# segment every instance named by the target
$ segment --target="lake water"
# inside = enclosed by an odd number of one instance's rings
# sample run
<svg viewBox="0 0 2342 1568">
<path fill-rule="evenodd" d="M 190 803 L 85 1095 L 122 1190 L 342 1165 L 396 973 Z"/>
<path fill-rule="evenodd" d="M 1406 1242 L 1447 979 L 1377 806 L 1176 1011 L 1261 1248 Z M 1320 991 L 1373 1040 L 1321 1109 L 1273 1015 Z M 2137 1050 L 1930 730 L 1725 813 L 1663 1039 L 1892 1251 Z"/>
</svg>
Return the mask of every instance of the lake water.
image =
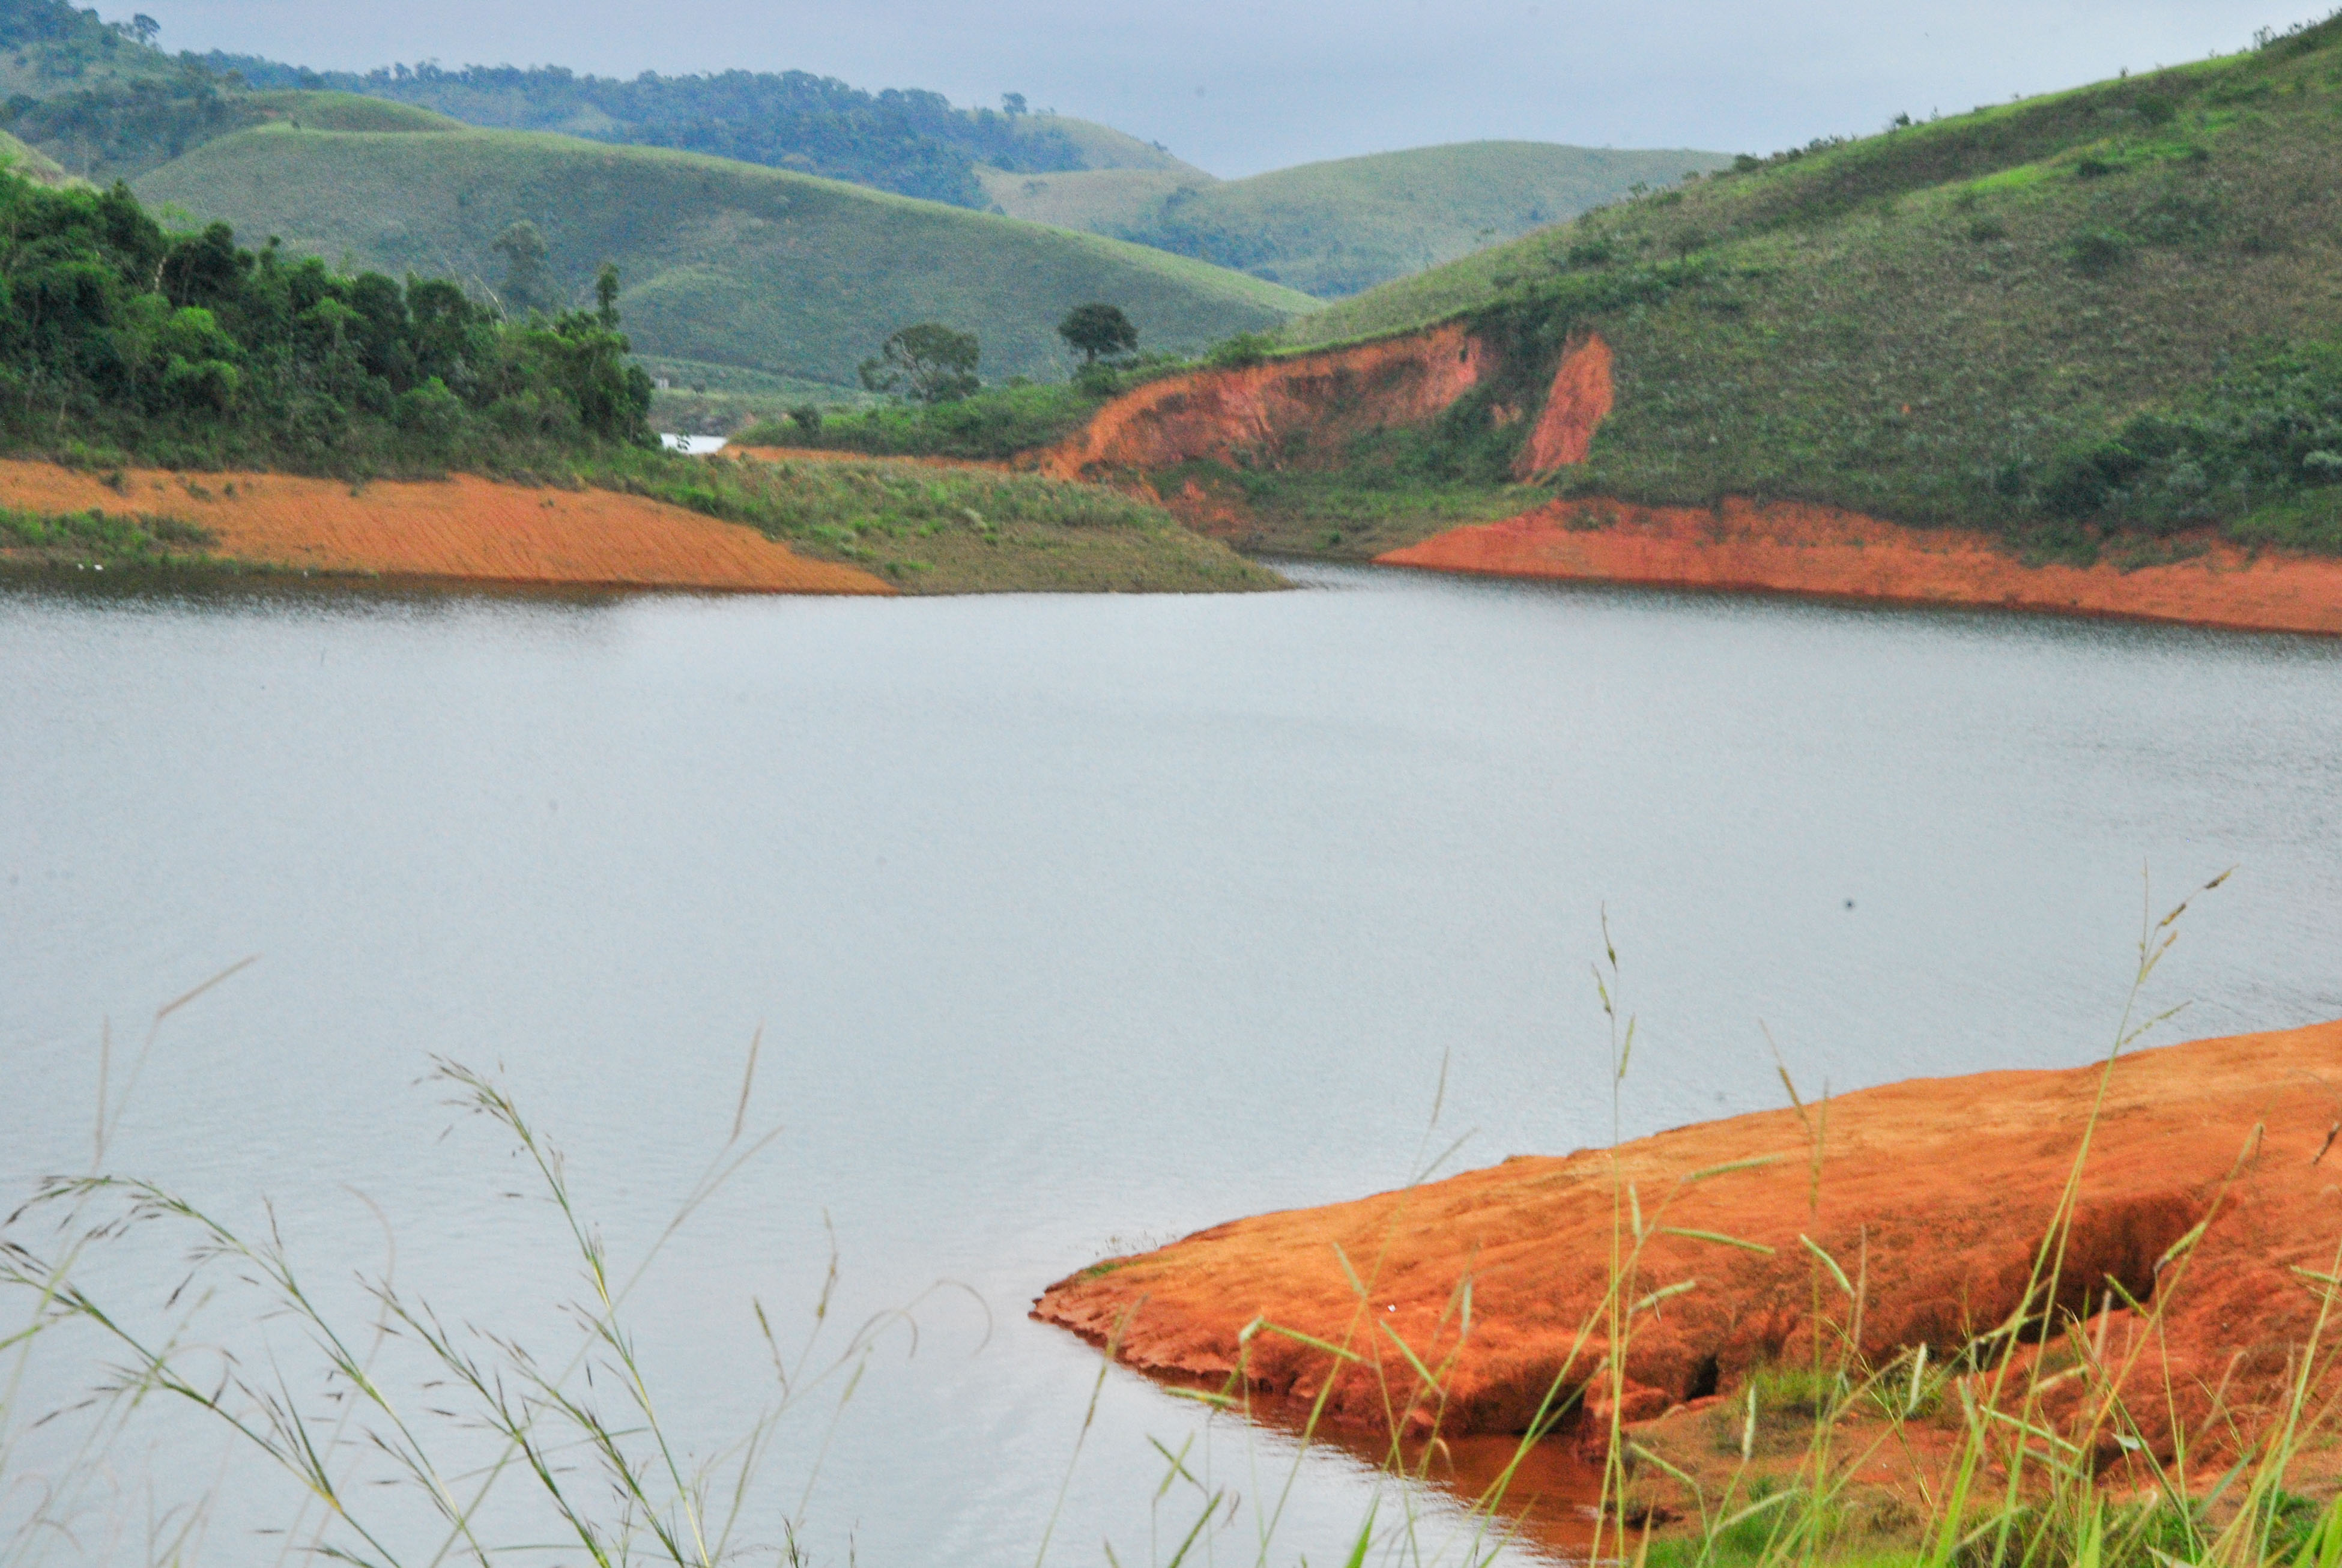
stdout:
<svg viewBox="0 0 2342 1568">
<path fill-rule="evenodd" d="M 794 1515 L 816 1563 L 1032 1564 L 1054 1514 L 1049 1563 L 1166 1562 L 1201 1495 L 1183 1481 L 1158 1502 L 1158 1440 L 1239 1500 L 1210 1560 L 1252 1562 L 1292 1449 L 1116 1372 L 1084 1438 L 1096 1354 L 1022 1314 L 1044 1284 L 1096 1259 L 1243 1213 L 1349 1197 L 1406 1179 L 1447 1064 L 1437 1142 L 1469 1133 L 1456 1165 L 1605 1141 L 1606 1037 L 1589 974 L 1606 909 L 1641 1034 L 1621 1113 L 1627 1134 L 1781 1101 L 1762 1024 L 1806 1088 L 2090 1059 L 2107 1043 L 2128 982 L 2147 869 L 2158 905 L 2232 864 L 2236 877 L 2192 910 L 2151 996 L 2195 1004 L 2165 1038 L 2297 1024 L 2342 1014 L 2342 644 L 2150 627 L 1308 570 L 1286 595 L 903 601 L 79 593 L 20 585 L 0 594 L 0 1208 L 45 1174 L 90 1168 L 102 1031 L 112 1029 L 115 1091 L 156 1007 L 241 958 L 258 961 L 165 1024 L 105 1162 L 165 1182 L 254 1233 L 269 1222 L 333 1312 L 361 1312 L 354 1274 L 394 1263 L 398 1287 L 566 1362 L 578 1263 L 505 1144 L 422 1079 L 435 1053 L 497 1073 L 554 1141 L 621 1274 L 634 1268 L 732 1129 L 750 1039 L 764 1036 L 746 1124 L 782 1133 L 671 1240 L 626 1307 L 665 1419 L 698 1457 L 745 1428 L 773 1386 L 751 1297 L 787 1342 L 805 1332 L 835 1238 L 840 1279 L 830 1333 L 916 1298 L 919 1338 L 888 1334 L 830 1436 L 817 1403 L 780 1426 L 738 1540 L 771 1545 Z M 25 1562 L 146 1562 L 155 1541 L 193 1522 L 198 1563 L 275 1562 L 297 1500 L 209 1426 L 150 1412 L 87 1456 L 66 1423 L 24 1425 L 93 1382 L 95 1345 L 57 1334 L 28 1363 L 0 1528 L 44 1504 L 81 1529 L 21 1544 Z M 1269 1557 L 1346 1555 L 1376 1483 L 1330 1449 L 1300 1463 Z M 177 1239 L 155 1231 L 88 1262 L 111 1299 L 153 1306 L 182 1275 Z M 314 1363 L 293 1324 L 240 1325 L 231 1293 L 199 1325 L 308 1398 Z"/>
</svg>

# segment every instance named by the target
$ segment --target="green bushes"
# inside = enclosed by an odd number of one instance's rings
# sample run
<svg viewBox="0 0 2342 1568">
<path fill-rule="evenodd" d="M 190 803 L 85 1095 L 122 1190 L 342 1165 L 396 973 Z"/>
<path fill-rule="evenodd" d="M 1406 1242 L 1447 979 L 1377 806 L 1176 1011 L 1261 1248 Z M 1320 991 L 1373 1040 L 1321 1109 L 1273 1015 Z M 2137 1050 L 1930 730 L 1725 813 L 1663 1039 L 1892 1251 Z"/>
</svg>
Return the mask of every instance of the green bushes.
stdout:
<svg viewBox="0 0 2342 1568">
<path fill-rule="evenodd" d="M 1081 427 L 1102 400 L 1074 386 L 1053 384 L 988 388 L 957 400 L 931 406 L 886 406 L 854 414 L 768 423 L 752 427 L 734 438 L 739 445 L 797 445 L 887 455 L 940 456 L 993 462 L 1059 441 Z"/>
<path fill-rule="evenodd" d="M 36 559 L 131 564 L 153 564 L 199 557 L 215 540 L 206 529 L 170 517 L 108 514 L 99 508 L 78 514 L 49 514 L 0 507 L 0 550 L 30 553 Z"/>
<path fill-rule="evenodd" d="M 648 386 L 610 312 L 508 320 L 449 281 L 340 275 L 315 259 L 290 260 L 275 246 L 245 251 L 225 224 L 186 235 L 165 233 L 125 187 L 50 189 L 0 174 L 0 438 L 18 447 L 48 444 L 65 428 L 142 459 L 201 466 L 241 463 L 319 471 L 525 465 L 584 446 L 647 441 Z"/>
<path fill-rule="evenodd" d="M 2067 257 L 2075 271 L 2089 276 L 2101 276 L 2113 271 L 2127 259 L 2134 245 L 2130 236 L 2117 229 L 2100 227 L 2084 230 L 2072 237 L 2067 247 Z"/>
<path fill-rule="evenodd" d="M 2319 343 L 2275 349 L 2214 380 L 2197 400 L 2176 413 L 2135 415 L 2111 438 L 2070 444 L 2057 451 L 2033 483 L 2040 507 L 2056 518 L 2122 525 L 2158 534 L 2226 516 L 2238 536 L 2273 543 L 2314 544 L 2321 529 L 2280 526 L 2279 519 L 2317 519 L 2342 502 L 2342 344 Z"/>
</svg>

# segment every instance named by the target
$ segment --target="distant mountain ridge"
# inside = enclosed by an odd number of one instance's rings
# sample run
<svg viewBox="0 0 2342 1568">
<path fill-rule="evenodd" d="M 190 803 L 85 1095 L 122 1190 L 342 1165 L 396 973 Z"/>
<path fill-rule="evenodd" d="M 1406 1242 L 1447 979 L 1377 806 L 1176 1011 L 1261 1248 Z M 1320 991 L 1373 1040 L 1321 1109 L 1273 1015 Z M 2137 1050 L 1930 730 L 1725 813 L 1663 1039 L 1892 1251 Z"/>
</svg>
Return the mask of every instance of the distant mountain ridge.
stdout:
<svg viewBox="0 0 2342 1568">
<path fill-rule="evenodd" d="M 1102 234 L 1240 270 L 1322 298 L 1339 298 L 1443 264 L 1648 188 L 1661 187 L 1728 165 L 1726 155 L 1689 149 L 1615 150 L 1514 141 L 1480 141 L 1313 163 L 1225 182 L 1196 173 L 1119 169 L 1026 175 L 989 168 L 977 171 L 996 209 L 1012 215 Z"/>
<path fill-rule="evenodd" d="M 251 86 L 349 92 L 429 108 L 485 128 L 549 131 L 622 144 L 664 146 L 836 178 L 909 195 L 980 209 L 990 205 L 978 167 L 1029 174 L 1113 168 L 1161 169 L 1202 175 L 1162 149 L 1102 125 L 1026 111 L 1014 96 L 1003 110 L 958 108 L 936 92 L 889 88 L 874 94 L 812 73 L 728 71 L 706 75 L 606 78 L 555 67 L 395 65 L 365 73 L 318 72 L 252 56 L 214 53 L 199 58 L 216 75 L 235 75 Z"/>
</svg>

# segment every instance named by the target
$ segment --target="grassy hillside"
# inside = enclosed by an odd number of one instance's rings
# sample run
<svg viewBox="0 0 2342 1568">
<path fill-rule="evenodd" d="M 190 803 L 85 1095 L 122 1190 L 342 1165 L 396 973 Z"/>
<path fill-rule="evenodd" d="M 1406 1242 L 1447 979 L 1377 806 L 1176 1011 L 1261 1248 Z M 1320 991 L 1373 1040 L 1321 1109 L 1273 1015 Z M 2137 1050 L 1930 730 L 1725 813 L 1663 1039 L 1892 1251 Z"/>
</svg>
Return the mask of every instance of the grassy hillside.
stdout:
<svg viewBox="0 0 2342 1568">
<path fill-rule="evenodd" d="M 182 65 L 142 41 L 134 29 L 105 24 L 95 10 L 77 10 L 62 0 L 8 0 L 0 6 L 0 100 L 21 95 L 41 98 L 78 86 L 158 80 L 181 75 Z"/>
<path fill-rule="evenodd" d="M 1076 160 L 1074 171 L 1125 170 L 1166 172 L 1206 179 L 1212 177 L 1160 146 L 1100 123 L 1046 112 L 1016 115 L 1010 125 L 1018 143 L 1054 154 L 1060 148 L 1070 148 Z M 1046 171 L 1051 165 L 1029 153 L 1026 157 L 978 167 L 979 176 L 995 172 L 1013 172 L 1016 165 Z"/>
<path fill-rule="evenodd" d="M 43 185 L 56 185 L 67 183 L 72 177 L 54 160 L 5 132 L 0 132 L 0 165 L 8 172 Z"/>
<path fill-rule="evenodd" d="M 891 330 L 928 318 L 980 335 L 986 377 L 1063 375 L 1067 361 L 1053 327 L 1071 305 L 1099 299 L 1125 308 L 1151 348 L 1186 348 L 1285 322 L 1312 302 L 1249 276 L 1091 235 L 1075 235 L 795 174 L 663 149 L 613 146 L 548 135 L 465 130 L 423 135 L 319 131 L 280 123 L 218 138 L 135 182 L 141 196 L 252 235 L 280 235 L 289 249 L 383 269 L 451 275 L 495 286 L 505 275 L 493 242 L 515 220 L 534 221 L 550 246 L 546 261 L 559 287 L 582 299 L 601 263 L 614 261 L 626 275 L 628 328 L 642 354 L 846 384 Z"/>
<path fill-rule="evenodd" d="M 462 121 L 429 109 L 339 91 L 280 90 L 255 92 L 242 96 L 266 122 L 282 122 L 299 129 L 355 132 L 416 133 L 459 131 L 465 128 Z"/>
<path fill-rule="evenodd" d="M 746 457 L 701 463 L 703 495 L 674 498 L 750 524 L 804 554 L 858 565 L 909 594 L 1010 592 L 1227 592 L 1286 587 L 1280 575 L 1180 526 L 1167 513 L 1100 486 L 1061 483 L 1041 477 L 873 459 L 762 461 Z"/>
<path fill-rule="evenodd" d="M 1198 191 L 1222 184 L 1210 175 L 1194 170 L 1105 168 L 1050 174 L 1030 174 L 980 167 L 976 173 L 990 204 L 1005 215 L 1094 233 L 1112 234 L 1149 222 L 1175 192 Z"/>
<path fill-rule="evenodd" d="M 2003 528 L 2030 550 L 2089 555 L 2108 530 L 2159 534 L 2217 519 L 2242 537 L 2342 546 L 2342 19 L 2269 38 L 2253 52 L 1754 161 L 1376 290 L 1294 325 L 1288 341 L 1320 345 L 1462 315 L 1514 351 L 1518 385 L 1483 389 L 1433 435 L 1355 472 L 1357 484 L 1495 483 L 1528 422 L 1496 428 L 1490 408 L 1536 398 L 1566 335 L 1598 329 L 1616 351 L 1617 405 L 1568 486 L 1638 500 L 1701 504 L 1728 493 L 1838 504 L 1900 521 Z"/>
<path fill-rule="evenodd" d="M 1626 196 L 1635 186 L 1672 185 L 1689 172 L 1706 173 L 1728 162 L 1723 155 L 1682 150 L 1611 151 L 1521 142 L 1477 142 L 1316 163 L 1228 182 L 1170 170 L 1026 175 L 979 170 L 991 201 L 1009 215 L 1121 237 L 1229 266 L 1323 297 L 1338 297 L 1444 263 Z"/>
</svg>

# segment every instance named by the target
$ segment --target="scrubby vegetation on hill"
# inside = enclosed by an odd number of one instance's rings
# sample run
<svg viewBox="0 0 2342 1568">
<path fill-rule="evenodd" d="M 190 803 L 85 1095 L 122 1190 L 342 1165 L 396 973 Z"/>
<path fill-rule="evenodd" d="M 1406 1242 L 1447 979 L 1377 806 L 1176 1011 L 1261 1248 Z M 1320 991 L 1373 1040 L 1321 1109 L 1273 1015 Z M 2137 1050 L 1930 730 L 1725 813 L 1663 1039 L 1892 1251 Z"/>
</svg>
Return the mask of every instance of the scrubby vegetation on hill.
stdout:
<svg viewBox="0 0 2342 1568">
<path fill-rule="evenodd" d="M 1240 270 L 1326 298 L 1343 296 L 1464 255 L 1625 196 L 1639 185 L 1673 184 L 1689 172 L 1708 172 L 1729 161 L 1722 155 L 1683 150 L 1616 151 L 1517 142 L 1479 142 L 1323 162 L 1222 183 L 1199 175 L 1132 169 L 1038 175 L 978 170 L 994 204 L 1012 215 L 1106 234 Z"/>
<path fill-rule="evenodd" d="M 1566 337 L 1598 330 L 1616 351 L 1616 407 L 1564 488 L 1651 502 L 1705 504 L 1728 494 L 1830 503 L 1897 520 L 1999 529 L 2033 554 L 2087 560 L 2110 529 L 2164 534 L 2216 520 L 2244 539 L 2342 547 L 2342 20 L 2267 37 L 2250 53 L 1757 159 L 1362 295 L 1288 328 L 1292 345 L 1326 344 L 1462 317 L 1505 351 L 1513 374 L 1460 403 L 1438 430 L 1398 438 L 1351 465 L 1355 486 L 1404 488 L 1422 479 L 1498 482 L 1531 421 L 1498 424 L 1495 410 L 1535 406 Z"/>
<path fill-rule="evenodd" d="M 181 65 L 152 46 L 151 35 L 134 23 L 105 23 L 95 9 L 76 9 L 64 0 L 6 0 L 0 4 L 0 98 L 19 95 L 45 96 L 72 85 L 140 79 L 179 74 Z"/>
<path fill-rule="evenodd" d="M 705 463 L 701 510 L 750 523 L 800 553 L 861 566 L 909 594 L 1021 591 L 1208 592 L 1274 589 L 1286 585 L 1278 575 L 1181 526 L 1165 511 L 1096 485 L 1068 484 L 1027 474 L 990 473 L 879 459 L 807 459 L 765 461 L 751 457 Z"/>
<path fill-rule="evenodd" d="M 857 367 L 891 332 L 926 319 L 979 336 L 984 379 L 1063 376 L 1069 362 L 1054 327 L 1068 308 L 1100 299 L 1123 307 L 1149 344 L 1176 349 L 1280 324 L 1313 305 L 1306 296 L 1231 271 L 1096 236 L 1070 234 L 780 171 L 667 150 L 609 145 L 545 134 L 465 130 L 420 135 L 315 131 L 305 125 L 250 128 L 209 143 L 135 182 L 141 196 L 248 233 L 282 235 L 289 249 L 503 288 L 509 265 L 495 245 L 515 220 L 534 222 L 547 247 L 543 263 L 562 298 L 585 300 L 598 265 L 614 260 L 629 278 L 628 327 L 645 355 L 853 385 Z"/>
</svg>

